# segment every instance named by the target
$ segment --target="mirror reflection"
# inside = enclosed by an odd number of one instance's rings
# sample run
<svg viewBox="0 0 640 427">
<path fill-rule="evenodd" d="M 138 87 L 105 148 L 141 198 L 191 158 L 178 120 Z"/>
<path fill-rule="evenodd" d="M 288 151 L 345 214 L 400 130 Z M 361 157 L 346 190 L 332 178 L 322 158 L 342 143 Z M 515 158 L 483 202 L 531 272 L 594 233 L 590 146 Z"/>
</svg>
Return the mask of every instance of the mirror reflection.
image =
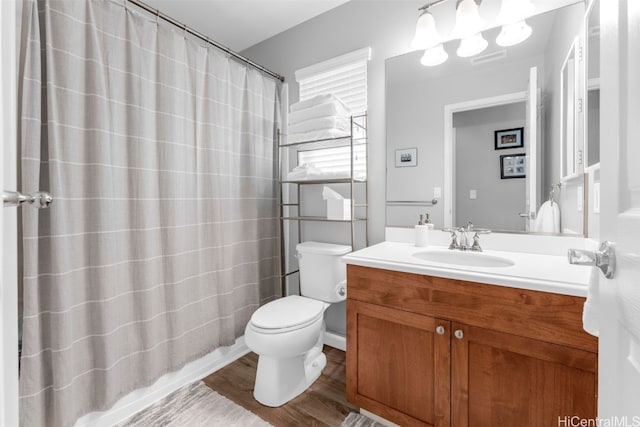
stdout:
<svg viewBox="0 0 640 427">
<path fill-rule="evenodd" d="M 600 77 L 599 73 L 600 63 L 600 46 L 599 42 L 600 26 L 599 18 L 600 14 L 600 0 L 595 0 L 592 5 L 587 18 L 585 41 L 586 45 L 587 60 L 586 65 L 586 87 L 587 91 L 586 98 L 586 114 L 587 112 L 586 133 L 587 166 L 591 167 L 599 164 L 600 160 L 600 147 L 599 136 L 600 128 L 599 124 L 600 104 Z"/>
<path fill-rule="evenodd" d="M 561 114 L 561 69 L 582 26 L 585 10 L 582 2 L 526 19 L 534 32 L 524 43 L 506 48 L 495 44 L 500 28 L 482 32 L 490 44 L 486 51 L 472 58 L 460 58 L 455 54 L 459 41 L 454 40 L 443 45 L 450 59 L 436 68 L 420 65 L 421 50 L 388 59 L 386 65 L 387 191 L 386 217 L 388 226 L 413 226 L 420 214 L 428 213 L 436 227 L 465 226 L 470 220 L 477 227 L 503 231 L 583 234 L 583 213 L 578 201 L 583 199 L 584 182 L 580 179 L 562 180 Z M 540 208 L 551 196 L 559 206 L 557 226 L 541 227 L 537 219 Z M 415 149 L 415 163 L 410 167 L 396 163 L 397 154 Z"/>
</svg>

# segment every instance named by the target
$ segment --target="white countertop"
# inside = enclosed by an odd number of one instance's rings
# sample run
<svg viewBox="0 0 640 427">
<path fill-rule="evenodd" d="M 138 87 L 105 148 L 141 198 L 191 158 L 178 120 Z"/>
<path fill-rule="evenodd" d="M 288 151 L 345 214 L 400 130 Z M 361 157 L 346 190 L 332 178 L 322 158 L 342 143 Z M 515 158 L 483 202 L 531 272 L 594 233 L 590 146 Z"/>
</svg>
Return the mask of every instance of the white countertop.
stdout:
<svg viewBox="0 0 640 427">
<path fill-rule="evenodd" d="M 428 249 L 449 250 L 442 246 L 416 247 L 411 243 L 384 242 L 344 255 L 343 260 L 348 264 L 434 276 L 525 289 L 577 296 L 586 297 L 591 269 L 569 264 L 565 256 L 491 250 L 485 250 L 483 254 L 505 258 L 513 262 L 513 266 L 500 267 L 460 266 L 431 261 L 426 261 L 413 256 L 414 253 Z"/>
</svg>

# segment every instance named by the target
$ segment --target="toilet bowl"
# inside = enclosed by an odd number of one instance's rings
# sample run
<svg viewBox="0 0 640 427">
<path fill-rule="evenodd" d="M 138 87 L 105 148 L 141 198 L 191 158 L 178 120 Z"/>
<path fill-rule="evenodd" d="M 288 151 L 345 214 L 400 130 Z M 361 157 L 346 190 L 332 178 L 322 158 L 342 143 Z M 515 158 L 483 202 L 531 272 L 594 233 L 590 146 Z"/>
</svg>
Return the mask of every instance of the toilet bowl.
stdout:
<svg viewBox="0 0 640 427">
<path fill-rule="evenodd" d="M 318 378 L 326 364 L 326 358 L 322 352 L 324 325 L 324 311 L 330 304 L 299 296 L 289 296 L 277 300 L 262 307 L 255 313 L 245 330 L 245 342 L 250 349 L 259 355 L 254 394 L 256 400 L 266 406 L 277 407 L 282 405 L 302 393 Z M 268 323 L 259 321 L 275 316 L 277 320 L 269 319 Z"/>
<path fill-rule="evenodd" d="M 324 313 L 331 303 L 345 300 L 345 267 L 340 260 L 341 256 L 351 251 L 349 246 L 312 242 L 305 242 L 297 245 L 300 268 L 300 286 L 302 296 L 294 295 L 281 298 L 266 304 L 255 311 L 245 329 L 245 342 L 249 349 L 259 355 L 254 392 L 254 398 L 265 406 L 276 407 L 283 405 L 303 392 L 319 377 L 326 364 L 326 357 L 322 352 L 325 325 L 324 320 Z"/>
</svg>

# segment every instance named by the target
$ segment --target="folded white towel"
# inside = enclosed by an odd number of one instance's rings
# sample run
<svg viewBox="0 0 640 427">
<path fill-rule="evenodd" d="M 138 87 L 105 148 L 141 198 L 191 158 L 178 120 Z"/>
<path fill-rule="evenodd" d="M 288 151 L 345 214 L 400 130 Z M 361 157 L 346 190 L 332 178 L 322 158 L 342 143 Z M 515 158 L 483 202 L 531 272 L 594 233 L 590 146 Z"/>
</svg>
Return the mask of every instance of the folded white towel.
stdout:
<svg viewBox="0 0 640 427">
<path fill-rule="evenodd" d="M 350 117 L 351 111 L 339 103 L 335 102 L 330 102 L 318 105 L 312 107 L 296 111 L 292 111 L 289 115 L 289 125 L 297 124 L 306 121 L 313 119 L 334 116 L 346 118 Z"/>
<path fill-rule="evenodd" d="M 323 129 L 309 132 L 294 134 L 290 134 L 286 135 L 286 144 L 292 144 L 302 142 L 319 140 L 324 139 L 328 139 L 349 136 L 349 132 L 337 129 Z"/>
<path fill-rule="evenodd" d="M 294 180 L 309 179 L 309 176 L 318 175 L 322 172 L 318 169 L 312 164 L 303 163 L 303 164 L 297 166 L 289 172 L 287 176 L 287 180 Z"/>
<path fill-rule="evenodd" d="M 538 212 L 533 232 L 537 232 L 560 233 L 560 213 L 558 203 L 548 201 L 543 203 Z"/>
<path fill-rule="evenodd" d="M 319 180 L 349 178 L 349 172 L 345 171 L 327 171 L 313 167 L 301 170 L 297 170 L 297 168 L 288 173 L 286 179 L 292 181 Z M 366 178 L 366 174 L 359 172 L 355 172 L 353 178 L 357 181 L 364 181 Z"/>
<path fill-rule="evenodd" d="M 589 280 L 587 297 L 584 304 L 582 320 L 583 322 L 583 329 L 590 334 L 597 337 L 599 333 L 599 269 L 596 267 L 591 267 Z"/>
<path fill-rule="evenodd" d="M 291 104 L 289 108 L 291 112 L 306 109 L 318 105 L 333 102 L 337 102 L 341 104 L 345 109 L 349 109 L 345 103 L 341 99 L 336 96 L 332 94 L 324 94 L 322 95 L 317 95 L 311 98 Z"/>
<path fill-rule="evenodd" d="M 302 133 L 319 130 L 328 129 L 335 129 L 349 132 L 350 120 L 342 117 L 330 116 L 332 117 L 325 117 L 312 119 L 295 124 L 290 124 L 288 127 L 288 133 L 291 134 Z"/>
</svg>

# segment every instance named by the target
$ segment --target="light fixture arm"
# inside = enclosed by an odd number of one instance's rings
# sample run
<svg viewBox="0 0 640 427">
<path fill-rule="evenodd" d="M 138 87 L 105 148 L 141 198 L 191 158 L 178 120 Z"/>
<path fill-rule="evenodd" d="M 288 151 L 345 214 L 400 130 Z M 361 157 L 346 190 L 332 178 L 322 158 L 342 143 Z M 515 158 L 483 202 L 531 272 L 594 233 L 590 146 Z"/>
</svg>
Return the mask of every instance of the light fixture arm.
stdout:
<svg viewBox="0 0 640 427">
<path fill-rule="evenodd" d="M 426 4 L 419 8 L 418 11 L 425 11 L 430 7 L 437 5 L 444 2 L 448 1 L 449 0 L 436 0 L 434 1 Z"/>
</svg>

